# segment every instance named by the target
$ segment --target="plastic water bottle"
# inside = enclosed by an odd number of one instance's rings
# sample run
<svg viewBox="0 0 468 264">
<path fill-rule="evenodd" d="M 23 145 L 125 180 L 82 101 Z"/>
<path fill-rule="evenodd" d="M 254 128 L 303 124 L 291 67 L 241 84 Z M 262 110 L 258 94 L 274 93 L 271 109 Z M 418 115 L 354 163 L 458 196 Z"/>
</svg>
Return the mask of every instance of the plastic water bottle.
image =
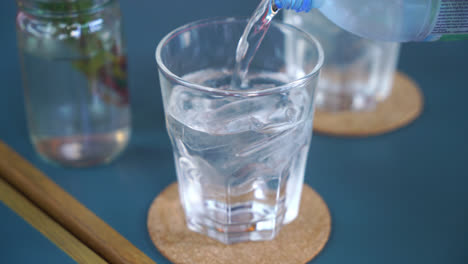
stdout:
<svg viewBox="0 0 468 264">
<path fill-rule="evenodd" d="M 307 12 L 316 7 L 329 19 L 337 25 L 346 30 L 363 37 L 378 40 L 400 42 L 468 39 L 468 0 L 272 0 L 278 8 L 290 9 L 300 12 Z"/>
</svg>

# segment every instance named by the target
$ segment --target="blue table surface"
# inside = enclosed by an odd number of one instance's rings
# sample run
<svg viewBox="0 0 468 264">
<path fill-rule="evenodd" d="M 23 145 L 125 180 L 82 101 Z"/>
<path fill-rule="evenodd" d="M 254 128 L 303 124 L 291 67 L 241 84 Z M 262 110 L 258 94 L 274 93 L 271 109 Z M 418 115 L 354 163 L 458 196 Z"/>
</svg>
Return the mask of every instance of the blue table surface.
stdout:
<svg viewBox="0 0 468 264">
<path fill-rule="evenodd" d="M 399 69 L 413 78 L 421 87 L 425 96 L 425 110 L 422 116 L 409 126 L 389 134 L 363 139 L 346 139 L 315 135 L 309 156 L 306 181 L 321 194 L 329 206 L 333 219 L 333 230 L 328 244 L 323 251 L 312 263 L 320 264 L 351 263 L 426 263 L 468 263 L 468 141 L 464 139 L 468 133 L 467 107 L 468 93 L 468 41 L 456 42 L 418 43 L 403 44 Z M 26 126 L 15 34 L 15 17 L 16 7 L 14 1 L 3 1 L 0 5 L 1 58 L 0 67 L 0 81 L 3 94 L 0 98 L 0 138 L 11 146 L 158 263 L 170 263 L 153 247 L 146 228 L 147 211 L 154 197 L 176 179 L 170 143 L 165 130 L 162 104 L 154 55 L 155 46 L 164 35 L 179 25 L 198 19 L 216 16 L 248 16 L 259 1 L 243 0 L 231 1 L 211 0 L 189 1 L 121 0 L 128 46 L 133 118 L 133 136 L 126 152 L 109 166 L 78 170 L 53 167 L 40 160 L 33 150 L 29 140 Z M 36 233 L 22 221 L 11 221 L 11 211 L 0 207 L 0 263 L 66 263 L 64 255 L 56 248 L 44 245 Z M 19 256 L 30 251 L 39 259 L 48 259 L 40 262 Z M 21 235 L 11 235 L 12 231 Z"/>
</svg>

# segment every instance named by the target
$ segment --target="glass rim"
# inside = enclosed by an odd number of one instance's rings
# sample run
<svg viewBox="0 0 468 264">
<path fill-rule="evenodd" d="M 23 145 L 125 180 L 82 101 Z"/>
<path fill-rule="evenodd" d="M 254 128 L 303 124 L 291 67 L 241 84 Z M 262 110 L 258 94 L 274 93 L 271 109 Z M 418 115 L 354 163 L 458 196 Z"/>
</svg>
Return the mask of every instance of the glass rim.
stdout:
<svg viewBox="0 0 468 264">
<path fill-rule="evenodd" d="M 202 85 L 187 81 L 170 71 L 163 62 L 161 56 L 162 49 L 176 36 L 197 26 L 205 24 L 222 23 L 230 23 L 243 21 L 247 21 L 249 18 L 237 17 L 218 17 L 216 18 L 212 18 L 204 19 L 192 22 L 179 27 L 173 30 L 164 37 L 159 43 L 156 49 L 155 57 L 160 71 L 180 85 L 189 88 L 211 93 L 235 96 L 258 96 L 266 94 L 278 93 L 286 91 L 301 85 L 305 82 L 313 78 L 318 74 L 324 63 L 324 52 L 321 44 L 314 36 L 294 26 L 285 23 L 273 21 L 272 25 L 289 29 L 295 31 L 302 36 L 317 48 L 318 60 L 311 72 L 300 78 L 282 85 L 268 88 L 253 89 L 245 90 L 226 90 Z"/>
</svg>

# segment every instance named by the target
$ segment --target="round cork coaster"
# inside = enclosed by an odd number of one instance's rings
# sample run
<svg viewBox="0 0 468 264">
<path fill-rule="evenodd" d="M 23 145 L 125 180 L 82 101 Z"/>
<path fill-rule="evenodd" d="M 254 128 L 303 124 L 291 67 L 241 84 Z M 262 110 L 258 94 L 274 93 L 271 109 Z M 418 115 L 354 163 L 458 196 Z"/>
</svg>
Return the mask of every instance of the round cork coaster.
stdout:
<svg viewBox="0 0 468 264">
<path fill-rule="evenodd" d="M 413 121 L 422 113 L 423 107 L 423 96 L 416 83 L 407 76 L 402 73 L 396 73 L 394 83 L 391 95 L 385 100 L 379 103 L 374 111 L 366 112 L 336 112 L 336 113 L 317 111 L 315 116 L 314 125 L 314 131 L 325 134 L 339 136 L 362 137 L 383 134 L 404 127 Z"/>
<path fill-rule="evenodd" d="M 278 236 L 272 241 L 239 243 L 231 245 L 225 245 L 206 236 L 191 231 L 186 227 L 184 214 L 180 203 L 177 184 L 173 184 L 167 188 L 155 199 L 150 208 L 148 215 L 147 223 L 150 236 L 155 245 L 165 257 L 174 263 L 181 264 L 238 264 L 270 264 L 274 263 L 291 264 L 306 263 L 315 257 L 323 248 L 328 240 L 331 229 L 331 217 L 327 206 L 320 196 L 312 189 L 306 185 L 304 185 L 299 216 L 296 220 L 282 228 Z"/>
</svg>

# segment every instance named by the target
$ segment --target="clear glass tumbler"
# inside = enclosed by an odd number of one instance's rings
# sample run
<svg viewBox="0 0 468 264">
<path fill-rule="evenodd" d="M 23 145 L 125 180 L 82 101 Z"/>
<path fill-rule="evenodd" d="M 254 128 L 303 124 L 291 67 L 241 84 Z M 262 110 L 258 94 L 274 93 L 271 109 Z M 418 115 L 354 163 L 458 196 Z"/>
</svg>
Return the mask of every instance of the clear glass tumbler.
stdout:
<svg viewBox="0 0 468 264">
<path fill-rule="evenodd" d="M 313 10 L 309 13 L 299 13 L 288 11 L 284 13 L 284 22 L 300 28 L 315 36 L 322 43 L 326 58 L 316 96 L 316 105 L 318 109 L 331 112 L 340 111 L 373 111 L 377 104 L 387 98 L 391 92 L 398 59 L 400 45 L 396 43 L 376 41 L 365 39 L 352 34 L 335 25 L 317 10 Z M 291 50 L 296 49 L 295 43 L 291 42 Z"/>
<path fill-rule="evenodd" d="M 323 52 L 318 42 L 308 34 L 291 26 L 278 23 L 273 23 L 251 64 L 248 76 L 248 89 L 232 89 L 230 85 L 234 68 L 236 47 L 248 20 L 229 18 L 204 20 L 180 27 L 169 34 L 161 41 L 156 51 L 168 133 L 172 142 L 182 205 L 185 212 L 187 224 L 191 230 L 205 234 L 226 244 L 249 241 L 273 239 L 283 225 L 295 220 L 298 213 L 307 156 L 312 135 L 314 94 L 323 60 Z M 295 60 L 286 57 L 286 41 L 293 37 L 297 46 Z"/>
<path fill-rule="evenodd" d="M 56 164 L 77 167 L 89 166 L 109 162 L 126 147 L 129 138 L 131 122 L 127 81 L 127 64 L 125 44 L 123 38 L 119 5 L 117 0 L 18 0 L 17 33 L 22 71 L 26 111 L 30 135 L 33 145 L 41 157 Z"/>
</svg>

